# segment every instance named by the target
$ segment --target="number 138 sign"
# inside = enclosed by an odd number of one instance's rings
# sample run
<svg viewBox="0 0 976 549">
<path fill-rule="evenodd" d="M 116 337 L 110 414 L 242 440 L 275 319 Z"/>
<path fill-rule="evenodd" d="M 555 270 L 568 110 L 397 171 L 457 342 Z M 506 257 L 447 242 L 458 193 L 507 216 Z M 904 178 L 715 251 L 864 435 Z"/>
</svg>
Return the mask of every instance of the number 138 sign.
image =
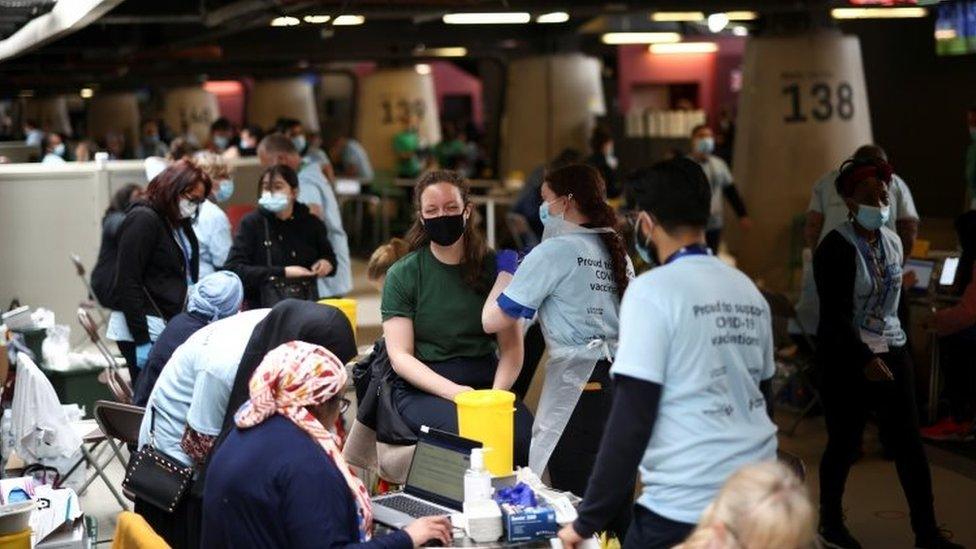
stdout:
<svg viewBox="0 0 976 549">
<path fill-rule="evenodd" d="M 821 122 L 829 121 L 835 116 L 844 121 L 849 120 L 854 116 L 854 95 L 852 86 L 847 81 L 841 81 L 834 85 L 821 81 L 816 81 L 808 84 L 788 83 L 782 87 L 782 93 L 786 101 L 787 110 L 783 117 L 785 123 L 799 123 L 806 122 L 810 119 Z"/>
</svg>

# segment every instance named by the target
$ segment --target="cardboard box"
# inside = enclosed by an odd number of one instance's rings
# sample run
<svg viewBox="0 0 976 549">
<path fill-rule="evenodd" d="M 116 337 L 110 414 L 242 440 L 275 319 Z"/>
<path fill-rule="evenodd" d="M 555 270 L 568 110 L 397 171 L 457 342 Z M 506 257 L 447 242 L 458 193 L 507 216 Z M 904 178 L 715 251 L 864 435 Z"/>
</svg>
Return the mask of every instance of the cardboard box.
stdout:
<svg viewBox="0 0 976 549">
<path fill-rule="evenodd" d="M 559 527 L 556 521 L 555 509 L 547 507 L 517 507 L 503 504 L 502 509 L 506 540 L 511 543 L 547 539 L 556 537 Z"/>
</svg>

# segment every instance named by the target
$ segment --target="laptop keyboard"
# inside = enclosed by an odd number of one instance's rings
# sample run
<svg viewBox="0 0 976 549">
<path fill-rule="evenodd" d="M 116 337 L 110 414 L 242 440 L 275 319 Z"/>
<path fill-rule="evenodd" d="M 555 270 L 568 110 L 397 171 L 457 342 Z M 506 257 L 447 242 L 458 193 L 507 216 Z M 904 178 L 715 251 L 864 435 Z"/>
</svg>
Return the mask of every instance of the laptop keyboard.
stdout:
<svg viewBox="0 0 976 549">
<path fill-rule="evenodd" d="M 404 513 L 413 518 L 418 518 L 432 516 L 443 516 L 449 514 L 446 510 L 425 503 L 416 499 L 400 495 L 395 495 L 388 498 L 384 498 L 379 503 L 388 508 Z"/>
</svg>

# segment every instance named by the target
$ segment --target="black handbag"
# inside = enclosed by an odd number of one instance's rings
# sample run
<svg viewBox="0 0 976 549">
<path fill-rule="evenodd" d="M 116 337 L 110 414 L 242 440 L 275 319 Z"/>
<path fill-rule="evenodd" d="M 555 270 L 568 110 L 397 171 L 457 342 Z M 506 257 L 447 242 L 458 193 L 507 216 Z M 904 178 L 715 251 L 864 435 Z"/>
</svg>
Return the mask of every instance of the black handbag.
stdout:
<svg viewBox="0 0 976 549">
<path fill-rule="evenodd" d="M 261 306 L 267 308 L 273 307 L 277 303 L 286 299 L 295 299 L 309 301 L 318 301 L 319 297 L 317 282 L 314 277 L 304 278 L 289 278 L 272 276 L 261 285 L 260 292 Z M 268 220 L 264 219 L 266 259 L 268 268 L 272 266 L 271 248 L 272 244 Z"/>
<path fill-rule="evenodd" d="M 357 421 L 376 431 L 376 441 L 394 445 L 411 445 L 417 443 L 417 436 L 404 420 L 396 407 L 394 392 L 395 384 L 402 382 L 392 367 L 384 342 L 382 338 L 376 342 L 372 353 L 353 367 L 353 376 L 357 394 Z"/>
<path fill-rule="evenodd" d="M 172 513 L 184 496 L 192 480 L 194 469 L 156 449 L 154 433 L 155 413 L 150 408 L 150 442 L 133 454 L 128 464 L 125 478 L 122 484 L 123 488 L 140 499 L 164 511 Z"/>
</svg>

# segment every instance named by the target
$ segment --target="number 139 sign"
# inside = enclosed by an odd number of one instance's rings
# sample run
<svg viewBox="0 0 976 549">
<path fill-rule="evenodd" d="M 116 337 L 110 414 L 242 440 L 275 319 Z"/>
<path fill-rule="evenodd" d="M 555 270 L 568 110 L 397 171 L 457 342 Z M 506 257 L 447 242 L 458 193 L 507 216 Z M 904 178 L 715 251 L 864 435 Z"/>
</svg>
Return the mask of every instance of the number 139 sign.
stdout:
<svg viewBox="0 0 976 549">
<path fill-rule="evenodd" d="M 806 122 L 811 118 L 817 121 L 826 122 L 836 116 L 842 120 L 850 120 L 854 115 L 853 92 L 852 86 L 847 81 L 842 81 L 833 86 L 826 82 L 818 81 L 809 84 L 789 83 L 782 88 L 782 94 L 788 100 L 787 111 L 782 118 L 785 123 L 799 123 Z"/>
</svg>

